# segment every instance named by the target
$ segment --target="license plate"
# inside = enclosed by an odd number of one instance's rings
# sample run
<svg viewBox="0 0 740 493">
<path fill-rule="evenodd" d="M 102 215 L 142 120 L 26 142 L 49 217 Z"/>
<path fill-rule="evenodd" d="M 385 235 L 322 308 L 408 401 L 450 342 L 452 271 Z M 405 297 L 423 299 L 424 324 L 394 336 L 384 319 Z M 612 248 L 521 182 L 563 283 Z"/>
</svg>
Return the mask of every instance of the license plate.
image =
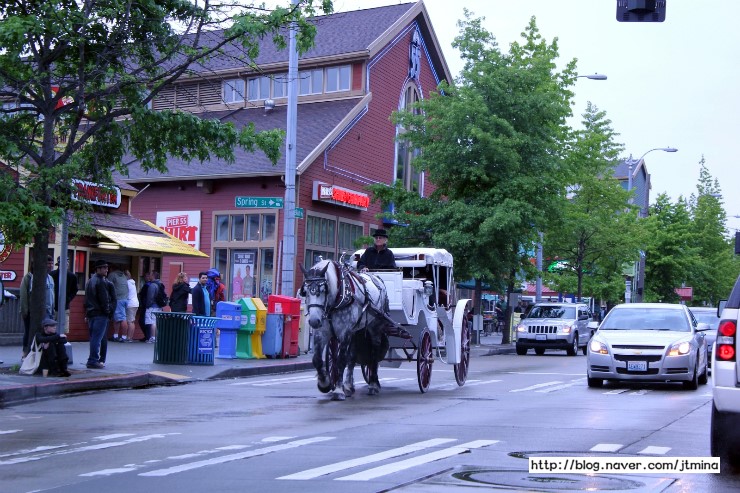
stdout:
<svg viewBox="0 0 740 493">
<path fill-rule="evenodd" d="M 545 334 L 537 334 L 536 336 L 536 340 L 541 341 L 547 340 L 547 335 Z"/>
<path fill-rule="evenodd" d="M 641 372 L 647 371 L 647 362 L 645 361 L 628 361 L 627 364 L 627 370 L 630 371 L 643 371 Z"/>
</svg>

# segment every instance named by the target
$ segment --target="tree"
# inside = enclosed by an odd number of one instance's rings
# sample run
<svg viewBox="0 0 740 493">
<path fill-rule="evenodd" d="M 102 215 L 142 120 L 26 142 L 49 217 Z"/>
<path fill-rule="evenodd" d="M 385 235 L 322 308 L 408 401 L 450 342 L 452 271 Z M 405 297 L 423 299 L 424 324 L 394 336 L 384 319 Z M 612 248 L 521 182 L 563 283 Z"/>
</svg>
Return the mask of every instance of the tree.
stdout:
<svg viewBox="0 0 740 493">
<path fill-rule="evenodd" d="M 384 204 L 395 203 L 395 219 L 406 226 L 392 231 L 395 244 L 442 246 L 453 253 L 457 277 L 502 286 L 514 284 L 513 274 L 529 264 L 529 258 L 537 233 L 557 211 L 552 202 L 563 190 L 564 178 L 561 146 L 566 133 L 566 118 L 571 115 L 570 102 L 573 95 L 568 89 L 575 80 L 575 60 L 569 62 L 561 72 L 556 71 L 555 62 L 558 56 L 557 39 L 549 44 L 542 39 L 533 16 L 526 28 L 521 43 L 512 43 L 509 54 L 500 50 L 493 35 L 482 27 L 482 19 L 476 19 L 466 10 L 466 20 L 458 22 L 461 32 L 453 44 L 460 52 L 465 67 L 455 85 L 441 84 L 437 93 L 422 101 L 412 110 L 395 114 L 393 120 L 404 128 L 400 138 L 422 151 L 413 164 L 436 189 L 428 199 L 407 191 L 399 184 L 393 187 L 375 186 L 371 189 Z M 479 314 L 480 289 L 476 291 L 476 310 Z"/>
<path fill-rule="evenodd" d="M 280 131 L 257 133 L 251 125 L 241 129 L 179 111 L 153 111 L 147 106 L 162 90 L 185 75 L 197 74 L 213 56 L 235 56 L 249 66 L 258 54 L 259 38 L 271 37 L 279 48 L 285 46 L 286 25 L 296 22 L 298 50 L 305 51 L 312 44 L 316 29 L 303 17 L 319 8 L 330 13 L 332 6 L 330 0 L 303 0 L 291 8 L 237 7 L 227 1 L 201 4 L 178 0 L 146 0 L 138 3 L 125 0 L 47 0 L 43 1 L 20 0 L 0 4 L 0 99 L 4 103 L 0 112 L 0 163 L 6 166 L 0 176 L 0 223 L 7 242 L 17 246 L 33 243 L 34 280 L 44 280 L 49 238 L 55 224 L 59 224 L 67 210 L 83 211 L 83 204 L 71 200 L 71 178 L 80 177 L 110 186 L 113 170 L 127 174 L 121 160 L 125 154 L 140 160 L 144 168 L 166 172 L 167 156 L 206 161 L 212 156 L 233 161 L 233 148 L 238 145 L 250 151 L 262 150 L 276 163 L 283 137 Z M 32 289 L 31 306 L 42 306 L 43 289 Z M 41 312 L 32 310 L 32 330 L 40 330 Z"/>
<path fill-rule="evenodd" d="M 589 102 L 582 120 L 583 129 L 574 132 L 574 140 L 566 155 L 567 168 L 573 172 L 568 194 L 559 204 L 561 212 L 560 220 L 552 223 L 545 231 L 544 250 L 550 258 L 558 259 L 560 267 L 556 273 L 548 275 L 548 279 L 562 292 L 574 292 L 580 301 L 584 293 L 584 279 L 589 279 L 587 294 L 593 295 L 596 285 L 613 285 L 615 270 L 620 273 L 620 287 L 624 291 L 624 279 L 621 275 L 621 265 L 638 258 L 642 239 L 641 226 L 636 207 L 630 204 L 631 192 L 624 189 L 613 176 L 613 169 L 623 146 L 615 141 L 616 135 L 605 113 Z"/>
</svg>

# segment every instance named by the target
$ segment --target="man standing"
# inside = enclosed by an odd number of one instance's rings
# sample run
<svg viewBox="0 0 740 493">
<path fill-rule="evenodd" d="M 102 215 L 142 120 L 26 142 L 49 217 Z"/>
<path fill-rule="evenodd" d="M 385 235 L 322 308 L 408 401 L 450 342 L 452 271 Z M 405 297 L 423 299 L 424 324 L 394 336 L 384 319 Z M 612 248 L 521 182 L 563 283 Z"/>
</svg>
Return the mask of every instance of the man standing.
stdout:
<svg viewBox="0 0 740 493">
<path fill-rule="evenodd" d="M 66 319 L 64 334 L 68 334 L 70 329 L 69 320 L 70 322 L 70 304 L 71 302 L 77 294 L 78 286 L 77 276 L 69 269 L 69 262 L 67 259 L 66 285 L 65 302 L 65 321 Z M 57 268 L 50 273 L 54 284 L 54 291 L 59 300 L 63 294 L 59 292 L 60 257 L 57 257 L 56 264 Z"/>
<path fill-rule="evenodd" d="M 87 368 L 96 369 L 104 368 L 105 354 L 108 345 L 102 347 L 106 333 L 109 321 L 112 317 L 116 306 L 115 289 L 107 278 L 108 264 L 103 260 L 97 260 L 94 265 L 95 273 L 88 281 L 85 288 L 85 307 L 90 337 L 90 351 L 87 363 Z"/>
<path fill-rule="evenodd" d="M 157 304 L 157 296 L 160 289 L 159 274 L 156 272 L 151 272 L 148 277 L 149 281 L 146 292 L 144 322 L 146 326 L 145 332 L 148 334 L 148 339 L 143 342 L 152 343 L 156 342 L 156 322 L 155 313 L 163 311 L 161 307 Z"/>
<path fill-rule="evenodd" d="M 210 316 L 211 301 L 207 286 L 208 280 L 208 272 L 200 272 L 198 283 L 192 290 L 192 310 L 195 315 L 204 316 Z"/>
<path fill-rule="evenodd" d="M 113 336 L 112 341 L 116 342 L 124 340 L 128 331 L 127 313 L 126 315 L 128 300 L 128 287 L 127 278 L 124 272 L 115 265 L 113 265 L 112 270 L 108 275 L 108 279 L 114 286 L 117 303 L 113 316 Z"/>
<path fill-rule="evenodd" d="M 396 268 L 395 260 L 393 252 L 387 248 L 388 236 L 385 229 L 378 229 L 373 233 L 374 241 L 374 246 L 366 249 L 357 264 L 357 269 L 363 271 L 385 269 L 392 269 Z"/>
</svg>

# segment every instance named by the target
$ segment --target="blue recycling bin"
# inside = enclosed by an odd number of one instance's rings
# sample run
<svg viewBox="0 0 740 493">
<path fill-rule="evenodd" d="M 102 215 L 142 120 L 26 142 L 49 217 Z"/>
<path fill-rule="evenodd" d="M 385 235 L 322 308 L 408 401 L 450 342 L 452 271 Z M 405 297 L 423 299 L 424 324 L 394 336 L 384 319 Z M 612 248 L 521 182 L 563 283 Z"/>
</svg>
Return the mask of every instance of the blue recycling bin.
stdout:
<svg viewBox="0 0 740 493">
<path fill-rule="evenodd" d="M 214 365 L 214 353 L 216 324 L 219 319 L 215 317 L 193 316 L 191 320 L 190 336 L 188 346 L 188 363 L 199 365 Z"/>
<path fill-rule="evenodd" d="M 220 333 L 219 337 L 218 358 L 231 359 L 236 359 L 237 335 L 239 329 L 241 325 L 242 307 L 239 303 L 222 301 L 217 303 L 216 312 L 217 321 L 216 326 Z"/>
<path fill-rule="evenodd" d="M 280 314 L 268 313 L 266 317 L 266 325 L 264 334 L 262 336 L 262 351 L 264 355 L 270 358 L 276 358 L 280 356 L 282 352 L 284 325 L 284 315 Z"/>
</svg>

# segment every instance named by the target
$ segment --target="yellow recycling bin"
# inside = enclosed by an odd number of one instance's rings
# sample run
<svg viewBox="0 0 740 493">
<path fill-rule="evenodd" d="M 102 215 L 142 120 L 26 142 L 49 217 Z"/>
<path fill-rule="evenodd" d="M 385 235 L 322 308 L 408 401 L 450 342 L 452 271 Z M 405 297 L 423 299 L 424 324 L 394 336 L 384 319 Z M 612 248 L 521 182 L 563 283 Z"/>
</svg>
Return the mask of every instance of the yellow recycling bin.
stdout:
<svg viewBox="0 0 740 493">
<path fill-rule="evenodd" d="M 263 302 L 260 298 L 251 298 L 256 308 L 256 315 L 255 330 L 252 335 L 251 342 L 252 355 L 256 358 L 260 359 L 262 358 L 266 358 L 262 351 L 262 337 L 266 329 L 267 308 L 265 306 Z"/>
</svg>

